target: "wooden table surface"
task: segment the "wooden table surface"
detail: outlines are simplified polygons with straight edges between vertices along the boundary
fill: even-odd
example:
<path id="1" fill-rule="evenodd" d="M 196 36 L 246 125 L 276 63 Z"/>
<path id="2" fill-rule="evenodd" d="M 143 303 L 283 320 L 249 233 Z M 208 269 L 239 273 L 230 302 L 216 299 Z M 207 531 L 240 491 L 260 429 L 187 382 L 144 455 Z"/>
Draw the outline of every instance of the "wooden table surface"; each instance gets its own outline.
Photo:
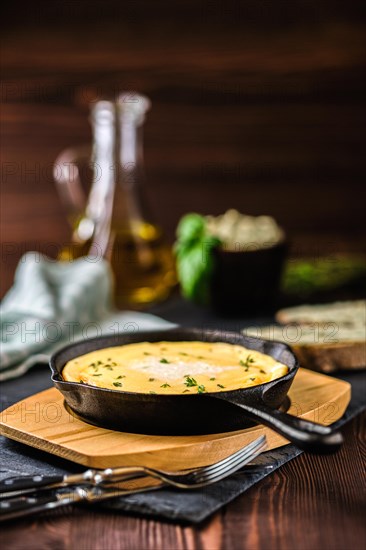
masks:
<path id="1" fill-rule="evenodd" d="M 362 73 L 364 50 L 361 2 L 347 4 L 336 2 L 279 2 L 280 8 L 252 1 L 226 8 L 223 3 L 200 2 L 198 12 L 193 1 L 179 2 L 172 17 L 167 0 L 159 5 L 138 1 L 123 3 L 111 0 L 105 3 L 81 2 L 56 3 L 40 2 L 38 9 L 21 9 L 19 0 L 8 4 L 3 34 L 2 137 L 2 262 L 1 295 L 10 287 L 18 260 L 25 251 L 36 248 L 54 257 L 60 244 L 67 241 L 70 232 L 52 180 L 52 163 L 61 148 L 90 140 L 86 106 L 92 95 L 132 87 L 148 94 L 154 102 L 146 127 L 147 194 L 158 219 L 171 239 L 179 216 L 190 209 L 214 214 L 232 206 L 252 214 L 274 214 L 292 238 L 292 253 L 317 255 L 362 249 L 365 235 L 362 221 L 364 213 L 364 110 L 361 105 L 366 86 Z M 345 426 L 346 443 L 337 456 L 300 456 L 271 475 L 199 527 L 182 527 L 163 522 L 80 509 L 60 511 L 52 516 L 13 523 L 3 531 L 2 541 L 8 549 L 192 549 L 359 549 L 365 545 L 364 415 Z M 189 10 L 194 10 L 199 19 L 192 19 Z"/>
<path id="2" fill-rule="evenodd" d="M 365 414 L 348 424 L 344 430 L 346 441 L 344 447 L 337 455 L 329 456 L 301 455 L 266 478 L 220 511 L 199 527 L 180 526 L 165 522 L 82 509 L 63 509 L 51 516 L 14 522 L 3 530 L 1 537 L 3 547 L 15 550 L 72 549 L 77 548 L 81 550 L 104 549 L 162 550 L 199 549 L 215 550 L 220 549 L 279 549 L 283 550 L 304 549 L 361 550 L 365 545 L 365 529 L 364 525 L 365 495 L 364 465 L 365 455 Z"/>

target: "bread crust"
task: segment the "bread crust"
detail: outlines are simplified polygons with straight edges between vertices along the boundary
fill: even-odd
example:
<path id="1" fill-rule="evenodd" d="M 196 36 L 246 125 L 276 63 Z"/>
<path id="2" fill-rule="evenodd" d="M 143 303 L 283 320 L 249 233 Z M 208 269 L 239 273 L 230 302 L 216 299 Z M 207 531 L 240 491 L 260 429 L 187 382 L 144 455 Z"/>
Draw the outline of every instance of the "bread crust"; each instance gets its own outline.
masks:
<path id="1" fill-rule="evenodd" d="M 329 344 L 295 345 L 291 346 L 297 357 L 301 366 L 321 372 L 330 373 L 340 370 L 360 370 L 366 368 L 366 346 L 365 342 L 346 342 L 342 343 Z"/>
<path id="2" fill-rule="evenodd" d="M 362 300 L 357 301 L 339 302 L 328 304 L 301 306 L 283 309 L 277 312 L 275 318 L 282 325 L 296 325 L 304 328 L 314 324 L 327 323 L 331 321 L 352 330 L 353 326 L 355 331 L 365 327 L 365 338 L 361 339 L 357 338 L 353 341 L 348 340 L 325 343 L 293 344 L 292 347 L 299 360 L 300 364 L 307 368 L 329 373 L 341 370 L 357 370 L 366 368 L 366 331 L 364 314 L 366 302 Z M 342 308 L 347 311 L 346 320 L 342 324 Z M 354 321 L 350 318 L 349 311 L 355 311 Z M 361 312 L 361 316 L 356 314 Z"/>

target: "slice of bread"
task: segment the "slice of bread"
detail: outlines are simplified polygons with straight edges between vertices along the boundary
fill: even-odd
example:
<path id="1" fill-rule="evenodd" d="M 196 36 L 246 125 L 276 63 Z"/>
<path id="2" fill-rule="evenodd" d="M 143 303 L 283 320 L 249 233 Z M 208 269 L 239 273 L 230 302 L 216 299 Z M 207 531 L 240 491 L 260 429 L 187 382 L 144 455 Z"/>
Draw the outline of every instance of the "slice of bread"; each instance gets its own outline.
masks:
<path id="1" fill-rule="evenodd" d="M 355 301 L 351 301 L 335 302 L 330 304 L 310 305 L 305 305 L 279 310 L 275 316 L 277 321 L 281 324 L 295 323 L 300 324 L 308 324 L 316 322 L 324 323 L 329 322 L 337 323 L 340 326 L 345 326 L 354 327 L 366 325 L 366 300 L 359 300 Z"/>
<path id="2" fill-rule="evenodd" d="M 366 368 L 366 301 L 356 301 L 352 302 L 339 302 L 331 304 L 311 306 L 307 305 L 280 310 L 275 319 L 282 323 L 282 326 L 272 325 L 264 327 L 249 327 L 243 331 L 246 335 L 260 337 L 271 340 L 281 341 L 291 346 L 298 358 L 301 365 L 307 368 L 324 372 L 332 372 L 345 369 L 361 369 Z"/>

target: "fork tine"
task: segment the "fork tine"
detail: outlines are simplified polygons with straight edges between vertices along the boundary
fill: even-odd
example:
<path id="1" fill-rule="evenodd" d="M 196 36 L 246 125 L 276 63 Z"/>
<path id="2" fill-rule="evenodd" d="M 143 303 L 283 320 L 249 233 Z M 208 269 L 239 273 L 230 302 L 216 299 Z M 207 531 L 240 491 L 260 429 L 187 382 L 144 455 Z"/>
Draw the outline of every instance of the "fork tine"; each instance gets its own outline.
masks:
<path id="1" fill-rule="evenodd" d="M 213 484 L 218 482 L 228 477 L 244 467 L 250 459 L 251 460 L 263 452 L 268 447 L 264 446 L 254 451 L 246 458 L 231 466 L 217 474 L 209 476 L 203 478 L 191 483 L 190 488 L 198 488 Z M 188 489 L 188 483 L 187 486 Z"/>
<path id="2" fill-rule="evenodd" d="M 213 473 L 219 470 L 229 464 L 240 458 L 250 452 L 257 447 L 257 445 L 263 444 L 266 440 L 266 436 L 261 436 L 249 444 L 230 455 L 220 461 L 193 472 L 192 473 L 197 475 Z"/>
<path id="3" fill-rule="evenodd" d="M 217 482 L 236 472 L 267 448 L 266 438 L 261 437 L 256 440 L 235 454 L 235 460 L 231 454 L 230 460 L 225 460 L 226 463 L 219 468 L 212 469 L 207 473 L 206 467 L 198 471 L 181 475 L 168 475 L 158 471 L 153 471 L 153 477 L 160 479 L 169 485 L 183 489 L 197 489 Z"/>
<path id="4" fill-rule="evenodd" d="M 206 471 L 204 470 L 199 472 L 194 476 L 194 480 L 200 483 L 209 480 L 228 475 L 227 472 L 235 471 L 239 469 L 263 451 L 267 447 L 265 438 L 260 438 L 256 440 L 249 446 L 241 450 L 243 452 L 237 453 L 235 457 L 232 455 L 230 460 L 216 468 Z"/>
<path id="5" fill-rule="evenodd" d="M 212 484 L 217 482 L 228 477 L 236 472 L 242 468 L 248 461 L 253 459 L 265 450 L 267 446 L 264 446 L 257 449 L 257 450 L 250 454 L 248 458 L 243 460 L 239 462 L 235 465 L 232 465 L 224 471 L 219 474 L 214 475 L 209 477 L 198 484 L 197 487 Z"/>

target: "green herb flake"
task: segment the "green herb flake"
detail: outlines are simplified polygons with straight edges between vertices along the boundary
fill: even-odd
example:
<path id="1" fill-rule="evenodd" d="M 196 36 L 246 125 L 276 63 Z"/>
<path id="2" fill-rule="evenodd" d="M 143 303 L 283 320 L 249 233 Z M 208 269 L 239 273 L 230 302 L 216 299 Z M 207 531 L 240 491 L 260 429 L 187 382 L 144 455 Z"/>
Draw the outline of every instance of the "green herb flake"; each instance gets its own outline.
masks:
<path id="1" fill-rule="evenodd" d="M 164 388 L 172 387 L 169 385 L 171 384 L 166 383 L 165 383 L 159 387 Z"/>
<path id="2" fill-rule="evenodd" d="M 101 376 L 101 374 L 93 374 L 92 376 L 96 377 Z"/>
<path id="3" fill-rule="evenodd" d="M 122 387 L 122 383 L 120 382 L 113 382 L 113 385 L 116 387 Z"/>
<path id="4" fill-rule="evenodd" d="M 189 389 L 185 389 L 182 393 L 186 393 L 191 391 Z"/>
<path id="5" fill-rule="evenodd" d="M 259 372 L 263 374 L 266 374 L 266 371 L 262 369 L 261 368 Z"/>
<path id="6" fill-rule="evenodd" d="M 225 387 L 225 386 L 221 384 L 217 384 L 218 387 L 224 389 Z"/>
<path id="7" fill-rule="evenodd" d="M 197 382 L 194 378 L 189 375 L 185 375 L 186 380 L 185 380 L 184 384 L 188 387 L 191 387 L 198 386 Z"/>
<path id="8" fill-rule="evenodd" d="M 171 363 L 165 358 L 162 358 L 160 361 L 160 363 L 167 364 Z"/>
<path id="9" fill-rule="evenodd" d="M 184 384 L 188 387 L 197 387 L 197 391 L 198 393 L 202 393 L 206 391 L 204 385 L 199 385 L 195 379 L 189 375 L 185 375 L 186 380 L 185 380 Z"/>
<path id="10" fill-rule="evenodd" d="M 255 359 L 250 355 L 248 355 L 245 361 L 241 360 L 239 362 L 240 365 L 244 367 L 245 367 L 247 373 L 250 365 L 255 362 Z"/>
<path id="11" fill-rule="evenodd" d="M 151 382 L 155 381 L 155 378 L 149 378 L 149 382 Z"/>
<path id="12" fill-rule="evenodd" d="M 254 377 L 249 379 L 252 381 L 255 381 L 257 379 Z"/>
<path id="13" fill-rule="evenodd" d="M 216 379 L 217 378 L 214 377 L 210 378 L 210 381 L 215 381 Z"/>
<path id="14" fill-rule="evenodd" d="M 120 375 L 116 377 L 117 380 L 120 379 L 127 377 L 124 375 Z"/>

